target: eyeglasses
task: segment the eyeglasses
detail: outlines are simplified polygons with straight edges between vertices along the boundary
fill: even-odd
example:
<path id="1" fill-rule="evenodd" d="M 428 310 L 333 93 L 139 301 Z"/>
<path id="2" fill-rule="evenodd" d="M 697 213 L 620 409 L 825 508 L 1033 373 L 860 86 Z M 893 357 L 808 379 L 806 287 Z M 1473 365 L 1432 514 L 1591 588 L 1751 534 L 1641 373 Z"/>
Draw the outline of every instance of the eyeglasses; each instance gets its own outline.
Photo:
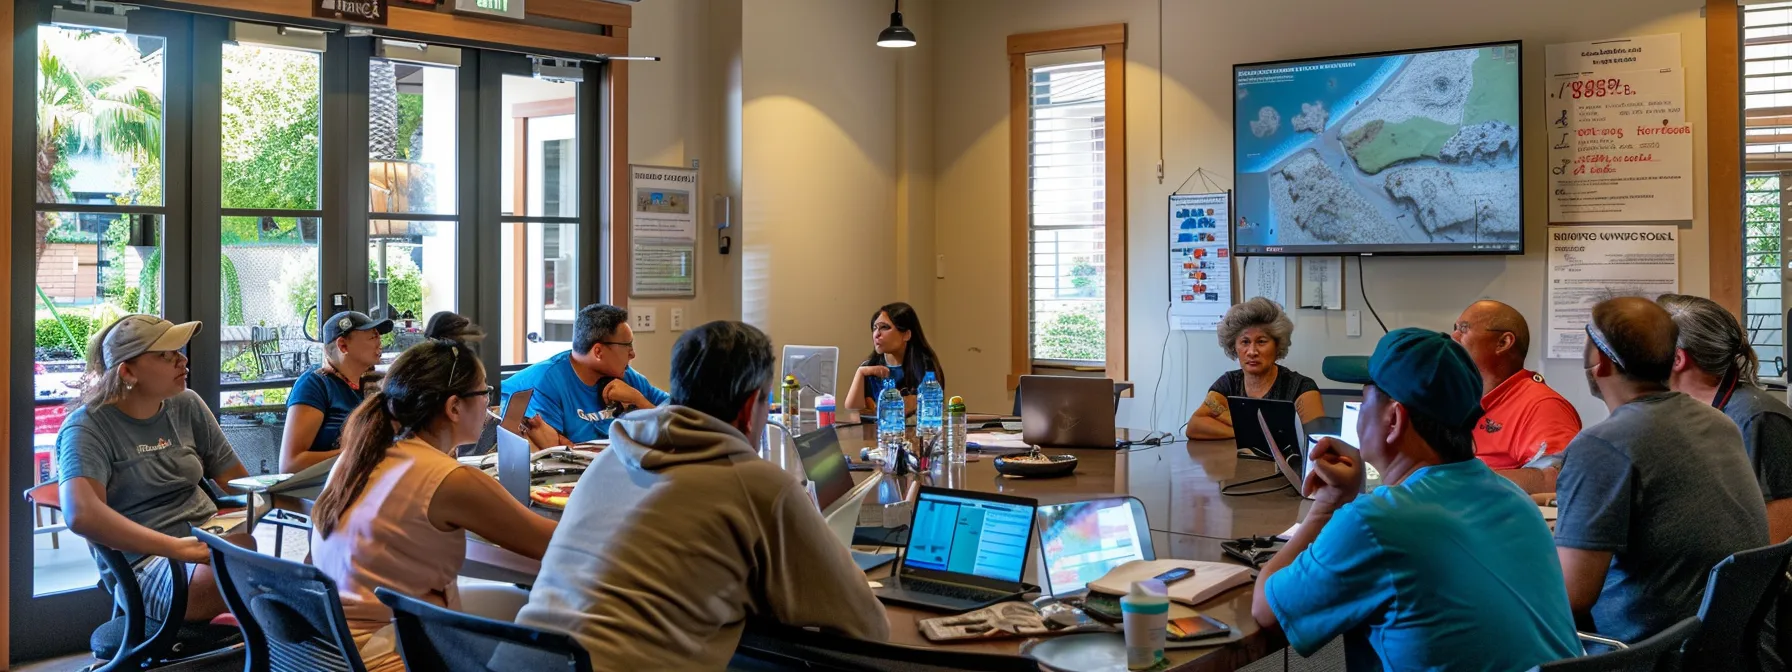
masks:
<path id="1" fill-rule="evenodd" d="M 605 345 L 617 346 L 626 348 L 630 350 L 634 350 L 634 344 L 632 341 L 628 342 L 621 342 L 601 341 L 598 343 Z"/>
<path id="2" fill-rule="evenodd" d="M 1590 342 L 1602 353 L 1621 371 L 1627 370 L 1625 364 L 1609 343 L 1602 331 L 1591 323 L 1587 323 L 1586 329 Z"/>
<path id="3" fill-rule="evenodd" d="M 458 398 L 467 398 L 483 396 L 490 400 L 495 398 L 498 389 L 493 386 L 488 385 L 480 389 L 457 393 L 454 396 Z"/>

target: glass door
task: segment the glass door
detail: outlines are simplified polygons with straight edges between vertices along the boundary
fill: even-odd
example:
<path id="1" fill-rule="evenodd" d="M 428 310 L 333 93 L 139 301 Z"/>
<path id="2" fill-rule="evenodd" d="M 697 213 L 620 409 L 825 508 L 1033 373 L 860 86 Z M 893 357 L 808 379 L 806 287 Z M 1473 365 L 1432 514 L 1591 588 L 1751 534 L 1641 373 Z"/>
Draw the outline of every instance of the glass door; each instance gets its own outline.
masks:
<path id="1" fill-rule="evenodd" d="M 483 56 L 482 90 L 499 92 L 496 121 L 500 136 L 499 243 L 500 364 L 513 370 L 572 348 L 573 321 L 581 304 L 579 250 L 579 68 L 556 68 L 552 62 L 519 55 L 489 53 Z"/>
<path id="2" fill-rule="evenodd" d="M 36 171 L 15 171 L 13 220 L 34 222 L 13 230 L 13 347 L 10 418 L 14 431 L 9 467 L 17 497 L 29 489 L 29 503 L 14 507 L 9 532 L 14 552 L 10 586 L 12 655 L 15 661 L 85 649 L 91 631 L 108 617 L 106 596 L 96 588 L 97 568 L 84 541 L 68 531 L 58 507 L 54 453 L 59 425 L 80 393 L 87 340 L 124 314 L 149 313 L 180 319 L 188 316 L 184 228 L 170 224 L 186 221 L 185 185 L 187 134 L 182 121 L 190 114 L 188 70 L 173 65 L 191 59 L 192 18 L 148 9 L 131 12 L 127 29 L 65 21 L 52 25 L 34 3 L 20 5 L 18 40 L 35 42 L 36 59 L 17 62 L 15 74 L 23 87 L 34 86 L 35 112 L 17 112 L 33 143 L 15 149 L 33 156 Z"/>

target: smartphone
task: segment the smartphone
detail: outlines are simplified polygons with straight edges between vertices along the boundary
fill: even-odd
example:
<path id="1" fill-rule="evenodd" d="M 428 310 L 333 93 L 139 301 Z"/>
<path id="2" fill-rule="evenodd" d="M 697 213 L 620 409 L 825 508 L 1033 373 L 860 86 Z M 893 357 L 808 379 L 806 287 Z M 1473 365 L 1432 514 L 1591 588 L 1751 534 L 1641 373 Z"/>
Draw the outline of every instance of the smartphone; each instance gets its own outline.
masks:
<path id="1" fill-rule="evenodd" d="M 1195 571 L 1189 568 L 1176 568 L 1153 577 L 1153 579 L 1160 581 L 1166 586 L 1178 581 L 1188 578 L 1194 575 Z"/>
<path id="2" fill-rule="evenodd" d="M 1229 626 L 1212 618 L 1203 615 L 1174 619 L 1169 621 L 1167 626 L 1168 638 L 1173 641 L 1188 641 L 1227 636 L 1231 633 Z"/>

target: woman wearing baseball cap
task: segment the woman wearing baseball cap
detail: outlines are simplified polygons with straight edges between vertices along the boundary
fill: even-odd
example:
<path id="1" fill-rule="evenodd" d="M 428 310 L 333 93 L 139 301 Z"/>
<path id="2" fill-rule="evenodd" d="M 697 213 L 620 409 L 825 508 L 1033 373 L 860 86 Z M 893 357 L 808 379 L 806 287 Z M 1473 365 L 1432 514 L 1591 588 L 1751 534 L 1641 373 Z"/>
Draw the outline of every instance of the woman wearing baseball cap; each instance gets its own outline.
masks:
<path id="1" fill-rule="evenodd" d="M 345 421 L 364 398 L 362 379 L 379 361 L 381 354 L 381 336 L 391 332 L 394 326 L 392 320 L 376 320 L 360 312 L 344 311 L 330 317 L 322 326 L 325 364 L 302 375 L 296 380 L 288 400 L 288 413 L 282 441 L 280 470 L 285 473 L 294 473 L 340 454 L 339 440 Z"/>
<path id="2" fill-rule="evenodd" d="M 228 481 L 248 475 L 206 404 L 186 386 L 188 370 L 184 347 L 201 326 L 198 322 L 176 324 L 152 315 L 130 314 L 95 335 L 87 353 L 87 375 L 57 438 L 60 498 L 70 530 L 95 543 L 120 551 L 131 561 L 143 586 L 167 586 L 168 558 L 188 563 L 190 578 L 185 620 L 204 622 L 227 610 L 210 571 L 208 546 L 190 535 L 193 526 L 205 524 L 218 510 L 200 483 L 210 479 L 226 492 Z M 253 539 L 246 534 L 226 536 L 232 543 L 253 548 Z"/>

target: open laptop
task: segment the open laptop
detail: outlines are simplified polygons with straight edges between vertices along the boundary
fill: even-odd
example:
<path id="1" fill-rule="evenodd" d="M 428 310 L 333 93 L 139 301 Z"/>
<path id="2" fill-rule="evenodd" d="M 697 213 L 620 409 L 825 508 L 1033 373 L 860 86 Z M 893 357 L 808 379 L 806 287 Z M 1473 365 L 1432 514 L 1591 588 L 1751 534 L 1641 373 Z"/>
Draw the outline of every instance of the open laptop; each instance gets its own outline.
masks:
<path id="1" fill-rule="evenodd" d="M 1304 429 L 1299 422 L 1293 422 L 1294 438 L 1283 447 L 1283 443 L 1276 437 L 1277 433 L 1260 408 L 1254 413 L 1256 425 L 1265 437 L 1271 437 L 1269 445 L 1270 452 L 1279 472 L 1289 481 L 1298 495 L 1305 497 L 1304 484 L 1310 466 L 1303 451 L 1307 445 L 1307 441 Z M 1235 427 L 1241 416 L 1234 415 Z"/>
<path id="2" fill-rule="evenodd" d="M 1296 428 L 1304 431 L 1293 401 L 1254 398 L 1243 396 L 1229 396 L 1227 400 L 1228 409 L 1233 421 L 1236 445 L 1241 450 L 1246 450 L 1262 458 L 1271 458 L 1271 444 L 1278 444 L 1284 447 L 1293 446 L 1296 451 L 1306 445 L 1304 438 L 1295 436 Z M 1276 434 L 1273 438 L 1258 430 L 1257 424 L 1253 419 L 1260 413 L 1265 416 L 1272 431 Z"/>
<path id="3" fill-rule="evenodd" d="M 1029 445 L 1056 448 L 1116 448 L 1114 385 L 1110 379 L 1068 376 L 1029 376 L 1020 377 L 1018 392 L 1021 400 L 1022 440 Z"/>
<path id="4" fill-rule="evenodd" d="M 961 612 L 982 608 L 1026 592 L 1022 579 L 1028 560 L 1037 506 L 1036 499 L 922 486 L 916 501 L 910 535 L 895 573 L 874 591 L 883 602 L 936 610 Z"/>
<path id="5" fill-rule="evenodd" d="M 873 471 L 855 485 L 845 455 L 841 448 L 835 428 L 828 427 L 796 437 L 794 441 L 812 492 L 830 530 L 851 552 L 855 562 L 863 570 L 868 571 L 894 560 L 895 554 L 879 554 L 851 551 L 853 537 L 865 496 L 877 487 L 882 478 L 882 472 Z"/>
<path id="6" fill-rule="evenodd" d="M 1089 582 L 1100 578 L 1119 565 L 1136 560 L 1154 560 L 1155 556 L 1144 506 L 1136 497 L 1115 496 L 1101 499 L 1039 506 L 1037 514 L 1041 554 L 1044 566 L 1043 587 L 1045 594 L 1060 597 L 1084 591 Z"/>

